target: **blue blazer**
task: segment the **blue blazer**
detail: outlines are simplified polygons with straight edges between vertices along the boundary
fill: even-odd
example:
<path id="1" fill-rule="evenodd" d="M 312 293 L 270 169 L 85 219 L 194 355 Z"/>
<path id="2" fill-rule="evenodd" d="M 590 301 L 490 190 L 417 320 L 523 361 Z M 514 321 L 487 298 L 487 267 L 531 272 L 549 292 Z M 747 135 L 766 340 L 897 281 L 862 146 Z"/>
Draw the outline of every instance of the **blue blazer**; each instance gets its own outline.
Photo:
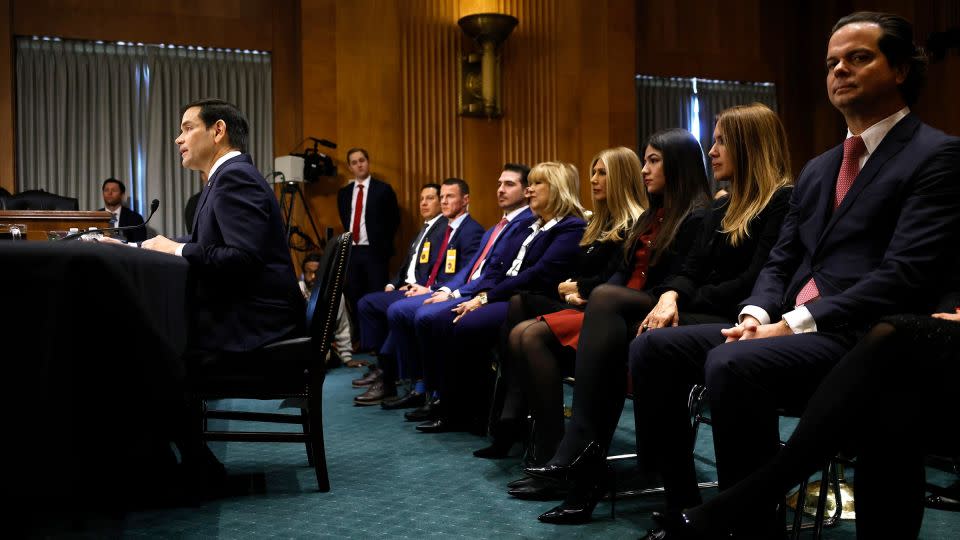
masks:
<path id="1" fill-rule="evenodd" d="M 140 225 L 144 223 L 144 218 L 138 213 L 124 206 L 121 206 L 119 220 L 115 226 L 122 227 Z M 145 227 L 121 231 L 125 239 L 131 242 L 141 242 L 146 240 L 147 233 Z M 105 207 L 98 209 L 104 211 Z"/>
<path id="2" fill-rule="evenodd" d="M 759 305 L 775 320 L 792 308 L 797 294 L 812 275 L 822 298 L 807 305 L 819 331 L 860 330 L 886 314 L 931 311 L 960 241 L 960 140 L 921 123 L 912 113 L 895 125 L 870 157 L 841 204 L 834 212 L 833 203 L 836 180 L 842 159 L 842 144 L 811 160 L 799 175 L 780 234 L 767 262 L 758 277 L 750 297 L 740 305 Z"/>
<path id="3" fill-rule="evenodd" d="M 396 195 L 391 185 L 370 176 L 365 213 L 367 217 L 366 222 L 366 228 L 371 248 L 383 258 L 388 260 L 394 253 L 394 235 L 399 227 L 400 219 L 400 213 Z M 354 181 L 338 191 L 338 210 L 342 226 L 346 232 L 351 230 L 351 202 Z"/>
<path id="4" fill-rule="evenodd" d="M 180 240 L 186 242 L 181 255 L 190 263 L 196 293 L 191 308 L 195 319 L 191 329 L 191 347 L 211 351 L 241 352 L 251 350 L 304 330 L 305 306 L 296 278 L 289 252 L 279 206 L 274 192 L 254 166 L 249 155 L 242 154 L 224 162 L 210 178 L 199 200 L 192 234 Z"/>
<path id="5" fill-rule="evenodd" d="M 449 281 L 455 278 L 463 268 L 463 263 L 472 261 L 478 253 L 481 245 L 480 241 L 484 233 L 482 226 L 468 214 L 449 240 L 447 250 L 456 249 L 455 263 L 451 272 L 447 272 L 445 254 L 439 254 L 443 259 L 433 287 L 435 289 L 445 285 Z M 429 276 L 423 280 L 424 284 Z"/>
<path id="6" fill-rule="evenodd" d="M 468 284 L 470 270 L 475 266 L 496 226 L 493 226 L 485 232 L 480 241 L 476 252 L 466 265 L 461 266 L 457 273 L 443 284 L 452 291 L 459 290 L 463 295 L 471 294 L 476 290 L 473 283 Z M 506 240 L 519 231 L 524 231 L 536 219 L 530 209 L 526 208 L 504 227 L 487 255 L 488 261 L 501 252 L 507 244 Z M 481 277 L 486 271 L 489 265 L 485 265 L 481 270 Z"/>
<path id="7" fill-rule="evenodd" d="M 436 258 L 447 224 L 447 218 L 441 217 L 431 226 L 426 235 L 425 240 L 430 242 L 430 250 L 428 260 L 420 263 L 420 243 L 418 243 L 419 231 L 412 240 L 407 253 L 392 283 L 397 289 L 405 284 L 407 271 L 411 260 L 416 256 L 416 263 L 414 271 L 417 284 L 425 284 Z"/>
<path id="8" fill-rule="evenodd" d="M 518 274 L 508 278 L 506 274 L 520 250 L 523 243 L 532 231 L 528 228 L 519 231 L 511 237 L 497 257 L 489 259 L 487 271 L 476 282 L 475 291 L 487 291 L 488 300 L 492 302 L 505 300 L 520 290 L 549 295 L 555 292 L 557 284 L 565 279 L 579 254 L 579 246 L 586 224 L 581 218 L 568 216 L 549 229 L 538 234 L 528 246 Z"/>

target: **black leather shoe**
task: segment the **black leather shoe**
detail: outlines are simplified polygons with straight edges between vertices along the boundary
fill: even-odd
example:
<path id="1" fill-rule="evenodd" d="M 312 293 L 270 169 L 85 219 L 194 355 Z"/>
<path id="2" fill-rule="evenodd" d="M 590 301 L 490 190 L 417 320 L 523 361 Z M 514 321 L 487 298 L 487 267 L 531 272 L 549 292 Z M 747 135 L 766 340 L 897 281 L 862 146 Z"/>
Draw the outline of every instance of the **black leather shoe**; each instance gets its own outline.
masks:
<path id="1" fill-rule="evenodd" d="M 395 399 L 385 400 L 381 403 L 381 407 L 386 410 L 393 410 L 419 407 L 425 405 L 426 401 L 425 394 L 414 391 L 410 391 L 405 395 Z"/>
<path id="2" fill-rule="evenodd" d="M 441 433 L 457 431 L 467 431 L 468 427 L 459 422 L 443 418 L 438 418 L 438 419 L 421 423 L 416 426 L 416 430 L 425 433 Z"/>
<path id="3" fill-rule="evenodd" d="M 487 459 L 502 459 L 507 457 L 513 445 L 513 440 L 507 441 L 503 439 L 494 438 L 491 445 L 474 451 L 472 452 L 475 457 Z"/>
<path id="4" fill-rule="evenodd" d="M 580 476 L 571 486 L 563 502 L 557 506 L 537 517 L 542 522 L 554 524 L 582 524 L 591 521 L 593 511 L 600 498 L 605 494 L 608 480 L 605 468 L 590 476 Z M 615 499 L 611 498 L 611 516 L 615 515 L 614 510 Z"/>
<path id="5" fill-rule="evenodd" d="M 564 486 L 558 485 L 552 482 L 538 478 L 528 477 L 524 481 L 511 483 L 515 485 L 508 490 L 508 494 L 519 499 L 526 500 L 536 500 L 540 501 L 561 500 L 567 496 L 569 490 Z"/>
<path id="6" fill-rule="evenodd" d="M 709 537 L 700 533 L 693 528 L 683 514 L 672 515 L 656 512 L 654 512 L 652 517 L 658 527 L 649 531 L 641 540 L 707 540 Z"/>
<path id="7" fill-rule="evenodd" d="M 527 475 L 560 482 L 570 482 L 579 477 L 588 476 L 592 473 L 604 469 L 606 454 L 597 442 L 592 441 L 567 465 L 556 464 L 531 467 L 527 467 L 523 470 Z"/>
<path id="8" fill-rule="evenodd" d="M 381 403 L 384 399 L 396 396 L 396 388 L 395 384 L 388 384 L 381 379 L 371 384 L 366 392 L 355 397 L 354 402 L 355 406 L 369 406 Z"/>
<path id="9" fill-rule="evenodd" d="M 383 372 L 379 368 L 372 366 L 364 376 L 360 378 L 352 380 L 351 385 L 357 388 L 367 386 L 369 386 L 383 377 Z"/>
<path id="10" fill-rule="evenodd" d="M 529 482 L 532 477 L 524 476 L 526 477 L 509 482 L 506 487 L 509 489 L 523 485 Z"/>
<path id="11" fill-rule="evenodd" d="M 406 421 L 415 422 L 422 422 L 435 419 L 439 417 L 440 405 L 440 399 L 428 401 L 422 406 L 412 411 L 409 411 L 404 414 Z"/>

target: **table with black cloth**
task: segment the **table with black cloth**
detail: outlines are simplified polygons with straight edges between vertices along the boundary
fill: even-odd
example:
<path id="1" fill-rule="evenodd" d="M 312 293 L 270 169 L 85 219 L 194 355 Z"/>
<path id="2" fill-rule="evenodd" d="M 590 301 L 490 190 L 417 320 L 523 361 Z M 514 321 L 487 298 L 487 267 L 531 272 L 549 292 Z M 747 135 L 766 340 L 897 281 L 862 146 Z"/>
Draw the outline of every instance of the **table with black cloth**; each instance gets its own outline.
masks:
<path id="1" fill-rule="evenodd" d="M 0 327 L 2 364 L 7 374 L 5 398 L 7 466 L 14 474 L 10 492 L 29 507 L 38 502 L 55 507 L 111 507 L 150 492 L 173 468 L 173 456 L 166 434 L 174 419 L 170 413 L 183 403 L 183 368 L 180 358 L 187 340 L 188 264 L 181 258 L 125 246 L 80 242 L 0 242 Z"/>

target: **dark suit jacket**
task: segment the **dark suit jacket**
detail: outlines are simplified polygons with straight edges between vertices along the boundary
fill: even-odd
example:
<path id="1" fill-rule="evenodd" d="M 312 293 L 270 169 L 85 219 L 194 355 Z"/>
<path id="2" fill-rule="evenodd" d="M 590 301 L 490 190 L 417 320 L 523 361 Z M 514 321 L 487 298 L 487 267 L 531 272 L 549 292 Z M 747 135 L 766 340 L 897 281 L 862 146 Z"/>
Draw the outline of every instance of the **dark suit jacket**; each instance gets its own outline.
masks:
<path id="1" fill-rule="evenodd" d="M 653 290 L 663 283 L 668 278 L 680 272 L 687 256 L 700 237 L 703 230 L 703 220 L 706 213 L 704 209 L 698 208 L 689 213 L 678 229 L 667 251 L 660 256 L 656 264 L 647 268 L 647 275 L 643 290 Z M 636 252 L 639 235 L 630 242 L 625 256 L 621 255 L 612 261 L 616 265 L 617 269 L 611 276 L 607 283 L 626 286 L 634 270 Z"/>
<path id="2" fill-rule="evenodd" d="M 419 230 L 412 240 L 405 257 L 392 282 L 393 286 L 398 288 L 406 284 L 406 275 L 411 259 L 415 257 L 416 263 L 414 271 L 417 284 L 425 284 L 437 256 L 447 224 L 447 218 L 440 216 L 427 232 L 424 240 L 430 242 L 430 250 L 428 260 L 420 263 L 421 247 L 422 243 L 418 242 Z"/>
<path id="3" fill-rule="evenodd" d="M 370 176 L 368 187 L 366 206 L 364 211 L 366 216 L 366 228 L 371 248 L 385 260 L 389 259 L 394 253 L 394 236 L 399 226 L 400 219 L 399 208 L 394 190 L 390 185 Z M 351 231 L 351 201 L 354 181 L 338 191 L 338 209 L 342 225 L 345 231 Z"/>
<path id="4" fill-rule="evenodd" d="M 922 123 L 912 113 L 895 125 L 870 157 L 839 207 L 833 211 L 833 193 L 842 158 L 842 144 L 808 162 L 799 176 L 779 238 L 750 295 L 742 304 L 763 307 L 774 321 L 792 308 L 797 294 L 812 275 L 822 298 L 807 305 L 819 331 L 842 332 L 860 330 L 884 315 L 902 312 L 928 313 L 932 309 L 957 248 L 960 225 L 960 141 Z"/>
<path id="5" fill-rule="evenodd" d="M 140 225 L 144 223 L 143 217 L 138 213 L 124 206 L 121 206 L 119 221 L 116 226 L 121 227 Z M 122 232 L 127 241 L 134 242 L 141 242 L 145 240 L 147 235 L 145 226 L 139 228 L 127 230 Z M 98 209 L 104 211 L 105 207 Z"/>
<path id="6" fill-rule="evenodd" d="M 249 155 L 242 154 L 224 162 L 210 178 L 197 205 L 195 227 L 190 236 L 180 240 L 187 242 L 181 254 L 191 264 L 191 274 L 196 277 L 193 311 L 196 320 L 192 328 L 191 346 L 200 350 L 239 352 L 251 350 L 304 330 L 305 305 L 297 283 L 284 232 L 280 209 L 274 192 L 253 165 Z"/>
<path id="7" fill-rule="evenodd" d="M 504 248 L 496 257 L 488 260 L 488 268 L 474 286 L 476 291 L 486 291 L 490 302 L 506 300 L 516 292 L 527 291 L 542 294 L 549 294 L 556 290 L 557 284 L 562 280 L 576 260 L 580 251 L 579 246 L 586 224 L 581 218 L 568 216 L 549 229 L 538 234 L 527 247 L 519 272 L 516 276 L 508 277 L 506 273 L 517 256 L 525 240 L 532 231 L 528 228 L 511 236 Z"/>
<path id="8" fill-rule="evenodd" d="M 472 294 L 473 288 L 473 282 L 469 288 L 465 288 L 469 278 L 469 272 L 474 267 L 496 226 L 485 231 L 478 244 L 476 251 L 466 264 L 460 266 L 457 272 L 441 285 L 447 287 L 452 291 L 459 290 L 464 294 Z M 536 218 L 527 207 L 509 222 L 500 233 L 487 255 L 488 262 L 501 253 L 507 243 L 507 239 L 516 234 L 525 230 Z M 489 266 L 485 264 L 481 271 L 481 278 Z"/>
<path id="9" fill-rule="evenodd" d="M 447 251 L 455 249 L 456 255 L 454 264 L 450 272 L 447 271 L 446 258 L 445 254 L 438 255 L 443 258 L 435 282 L 432 286 L 433 290 L 441 287 L 454 278 L 464 265 L 474 259 L 480 248 L 480 240 L 484 233 L 482 226 L 468 214 L 448 241 Z"/>
<path id="10" fill-rule="evenodd" d="M 777 239 L 783 221 L 789 207 L 789 201 L 793 187 L 784 187 L 776 192 L 766 206 L 750 223 L 748 236 L 736 246 L 730 244 L 728 235 L 721 232 L 722 223 L 729 206 L 729 198 L 725 197 L 715 202 L 711 211 L 705 216 L 700 237 L 686 257 L 680 272 L 667 278 L 662 284 L 654 288 L 653 293 L 656 297 L 669 289 L 678 292 L 678 306 L 680 311 L 717 315 L 736 321 L 738 303 L 749 294 Z"/>

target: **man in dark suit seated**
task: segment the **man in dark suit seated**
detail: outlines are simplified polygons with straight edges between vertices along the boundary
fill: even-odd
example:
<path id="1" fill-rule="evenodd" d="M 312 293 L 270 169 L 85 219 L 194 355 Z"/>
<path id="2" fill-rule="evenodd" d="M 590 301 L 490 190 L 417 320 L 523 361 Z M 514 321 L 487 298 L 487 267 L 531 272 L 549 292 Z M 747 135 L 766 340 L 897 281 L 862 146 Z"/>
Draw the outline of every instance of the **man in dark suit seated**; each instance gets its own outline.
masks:
<path id="1" fill-rule="evenodd" d="M 441 286 L 457 273 L 466 262 L 471 260 L 478 248 L 483 229 L 468 213 L 469 198 L 469 186 L 464 180 L 457 178 L 447 178 L 440 189 L 442 218 L 431 225 L 426 224 L 410 248 L 408 256 L 409 261 L 398 273 L 395 283 L 387 285 L 383 292 L 370 293 L 361 299 L 358 309 L 361 326 L 362 348 L 378 351 L 380 357 L 378 368 L 355 384 L 369 384 L 370 389 L 354 398 L 355 405 L 374 405 L 388 398 L 396 397 L 397 362 L 395 356 L 389 353 L 391 347 L 384 347 L 388 332 L 387 310 L 393 304 L 405 298 L 424 295 Z"/>
<path id="2" fill-rule="evenodd" d="M 109 227 L 123 227 L 140 225 L 144 223 L 143 217 L 138 213 L 124 206 L 123 199 L 126 191 L 125 186 L 119 179 L 109 178 L 102 183 L 102 195 L 105 207 L 98 210 L 107 210 L 113 215 L 110 219 Z M 144 227 L 140 227 L 121 232 L 126 240 L 134 242 L 140 242 L 146 239 L 146 231 Z"/>
<path id="3" fill-rule="evenodd" d="M 369 153 L 364 148 L 352 148 L 347 151 L 348 168 L 356 176 L 349 184 L 339 190 L 337 199 L 339 216 L 345 231 L 351 232 L 353 243 L 344 291 L 352 314 L 356 314 L 357 305 L 362 295 L 380 290 L 389 278 L 388 264 L 394 253 L 394 236 L 400 224 L 399 208 L 395 192 L 391 185 L 370 176 Z"/>
<path id="4" fill-rule="evenodd" d="M 215 366 L 228 368 L 234 353 L 244 353 L 282 339 L 304 333 L 305 303 L 300 291 L 286 241 L 280 209 L 273 190 L 261 176 L 247 153 L 248 124 L 242 113 L 233 105 L 217 99 L 205 99 L 187 105 L 183 110 L 180 135 L 176 139 L 184 167 L 206 173 L 209 179 L 198 203 L 194 229 L 190 235 L 173 240 L 159 235 L 143 242 L 140 247 L 183 257 L 189 262 L 194 281 L 191 301 L 192 318 L 185 362 L 188 377 L 197 368 Z M 172 428 L 188 473 L 202 490 L 210 483 L 222 480 L 223 468 L 199 437 L 199 431 L 185 410 L 183 425 Z"/>
<path id="5" fill-rule="evenodd" d="M 897 16 L 875 13 L 856 13 L 841 19 L 835 26 L 826 51 L 826 89 L 831 102 L 844 116 L 848 129 L 844 143 L 809 161 L 800 174 L 777 242 L 741 311 L 738 325 L 707 325 L 649 330 L 636 339 L 630 349 L 639 454 L 663 473 L 669 513 L 700 503 L 692 454 L 692 438 L 686 404 L 690 383 L 705 381 L 710 404 L 720 488 L 730 487 L 769 459 L 779 449 L 778 408 L 801 409 L 824 377 L 870 325 L 883 316 L 901 312 L 925 313 L 932 309 L 957 246 L 960 227 L 960 141 L 922 123 L 907 107 L 916 101 L 926 62 L 913 42 L 911 24 Z M 755 509 L 749 523 L 738 523 L 737 538 L 782 538 L 783 524 L 772 504 Z"/>

